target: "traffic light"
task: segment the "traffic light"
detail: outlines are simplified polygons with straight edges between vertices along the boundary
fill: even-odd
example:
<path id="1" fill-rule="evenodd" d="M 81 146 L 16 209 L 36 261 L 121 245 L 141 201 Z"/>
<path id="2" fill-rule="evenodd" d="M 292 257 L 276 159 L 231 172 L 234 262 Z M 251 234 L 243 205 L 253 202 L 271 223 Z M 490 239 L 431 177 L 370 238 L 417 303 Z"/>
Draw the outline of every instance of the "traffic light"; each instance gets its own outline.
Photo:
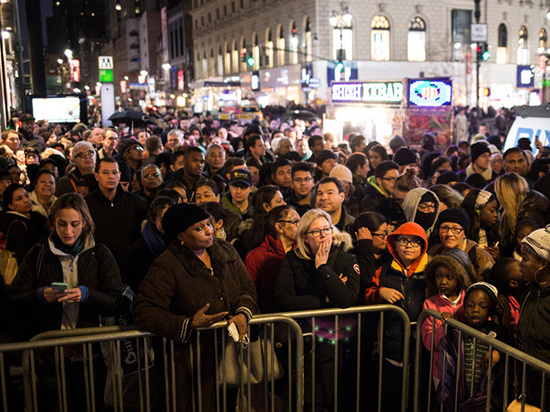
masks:
<path id="1" fill-rule="evenodd" d="M 490 88 L 486 87 L 485 87 L 483 91 L 483 93 L 485 97 L 489 97 L 491 95 L 491 91 Z"/>
<path id="2" fill-rule="evenodd" d="M 255 63 L 255 59 L 253 58 L 252 53 L 249 52 L 247 55 L 246 62 L 249 65 L 247 66 L 253 67 Z"/>
<path id="3" fill-rule="evenodd" d="M 478 62 L 482 61 L 486 61 L 490 59 L 491 55 L 488 49 L 488 44 L 486 43 L 479 43 L 476 45 L 477 59 Z"/>

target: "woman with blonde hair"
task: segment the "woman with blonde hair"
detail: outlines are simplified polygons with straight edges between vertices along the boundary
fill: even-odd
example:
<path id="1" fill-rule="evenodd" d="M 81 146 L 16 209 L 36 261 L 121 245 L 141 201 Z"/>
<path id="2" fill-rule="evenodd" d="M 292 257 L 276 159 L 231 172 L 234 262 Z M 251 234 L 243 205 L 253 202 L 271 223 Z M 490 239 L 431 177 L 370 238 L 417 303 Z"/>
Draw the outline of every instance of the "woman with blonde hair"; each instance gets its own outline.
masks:
<path id="1" fill-rule="evenodd" d="M 501 257 L 513 257 L 513 250 L 515 245 L 514 238 L 514 232 L 517 224 L 520 220 L 527 219 L 531 219 L 538 223 L 539 227 L 544 227 L 550 219 L 550 201 L 542 194 L 534 190 L 530 190 L 527 181 L 522 177 L 515 173 L 506 173 L 496 179 L 494 187 L 496 196 L 504 211 L 501 217 L 499 228 Z"/>
<path id="2" fill-rule="evenodd" d="M 352 245 L 350 235 L 340 233 L 333 225 L 329 214 L 319 209 L 311 209 L 303 215 L 296 230 L 297 247 L 287 253 L 282 263 L 275 287 L 275 296 L 279 311 L 292 311 L 339 307 L 344 308 L 355 304 L 358 300 L 360 285 L 360 270 L 355 256 L 344 251 Z M 316 320 L 316 324 L 321 330 L 316 329 L 315 334 L 323 334 L 324 340 L 315 343 L 315 404 L 320 411 L 325 406 L 329 411 L 334 404 L 334 367 L 335 363 L 334 348 L 330 341 L 335 339 L 333 318 L 329 320 Z M 305 392 L 304 402 L 311 407 L 312 401 L 312 360 L 310 356 L 305 356 Z M 310 353 L 305 349 L 303 353 Z M 342 337 L 341 332 L 338 337 Z"/>

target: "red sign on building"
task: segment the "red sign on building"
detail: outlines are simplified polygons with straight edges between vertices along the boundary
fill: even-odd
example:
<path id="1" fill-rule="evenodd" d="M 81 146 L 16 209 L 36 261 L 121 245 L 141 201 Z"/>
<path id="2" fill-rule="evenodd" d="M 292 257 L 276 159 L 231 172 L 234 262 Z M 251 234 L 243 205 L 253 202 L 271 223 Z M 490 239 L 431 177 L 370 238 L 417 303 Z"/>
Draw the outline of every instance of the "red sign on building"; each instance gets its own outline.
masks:
<path id="1" fill-rule="evenodd" d="M 74 82 L 80 82 L 80 61 L 77 59 L 71 59 L 70 61 L 70 65 L 71 81 Z"/>

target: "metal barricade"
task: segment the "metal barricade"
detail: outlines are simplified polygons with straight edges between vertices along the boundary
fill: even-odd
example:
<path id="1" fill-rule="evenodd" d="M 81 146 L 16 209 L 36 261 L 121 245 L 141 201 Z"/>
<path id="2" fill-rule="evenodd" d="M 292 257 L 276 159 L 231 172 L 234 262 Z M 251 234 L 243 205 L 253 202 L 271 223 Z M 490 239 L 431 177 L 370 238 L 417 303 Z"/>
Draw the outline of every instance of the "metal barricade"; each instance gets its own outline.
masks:
<path id="1" fill-rule="evenodd" d="M 362 378 L 363 367 L 366 362 L 363 358 L 361 351 L 365 326 L 364 319 L 366 314 L 379 314 L 377 330 L 378 371 L 377 378 L 373 383 L 377 384 L 378 398 L 377 411 L 390 411 L 385 405 L 389 400 L 382 399 L 385 355 L 383 338 L 387 320 L 385 314 L 390 313 L 402 320 L 402 335 L 404 344 L 402 346 L 402 358 L 401 385 L 397 382 L 393 382 L 396 388 L 393 393 L 397 399 L 401 399 L 399 411 L 406 412 L 409 397 L 408 392 L 410 352 L 411 326 L 410 320 L 405 311 L 395 305 L 386 304 L 352 307 L 344 309 L 328 309 L 278 313 L 276 315 L 287 316 L 300 321 L 308 320 L 309 324 L 303 336 L 311 338 L 311 367 L 309 371 L 305 370 L 306 377 L 310 376 L 311 386 L 311 398 L 306 394 L 304 399 L 313 412 L 316 410 L 316 386 L 322 384 L 317 382 L 316 359 L 316 348 L 320 343 L 325 343 L 329 338 L 329 344 L 334 346 L 334 363 L 333 386 L 334 400 L 331 410 L 338 412 L 339 410 L 347 412 L 365 410 L 374 410 L 373 399 L 368 399 L 365 393 L 362 383 Z M 358 351 L 351 356 L 352 361 L 356 362 L 353 366 L 353 375 L 349 380 L 349 385 L 355 385 L 354 398 L 351 407 L 348 399 L 339 400 L 340 393 L 339 389 L 341 376 L 349 377 L 342 373 L 342 354 L 340 350 L 340 346 L 347 346 Z M 354 335 L 355 341 L 346 341 L 345 332 L 350 318 L 355 318 L 357 327 Z M 320 319 L 333 318 L 333 329 L 324 334 L 319 329 Z M 347 401 L 344 406 L 341 401 Z M 258 315 L 259 319 L 265 315 Z"/>
<path id="2" fill-rule="evenodd" d="M 463 401 L 483 403 L 486 411 L 495 410 L 494 398 L 498 398 L 495 403 L 502 403 L 501 407 L 504 412 L 515 398 L 514 394 L 510 395 L 511 383 L 517 384 L 517 394 L 521 401 L 517 404 L 518 410 L 525 411 L 528 373 L 541 373 L 540 410 L 545 411 L 545 396 L 546 376 L 550 374 L 550 365 L 512 347 L 496 339 L 496 334 L 492 333 L 488 335 L 481 332 L 452 318 L 447 319 L 443 325 L 443 316 L 435 310 L 425 310 L 419 317 L 417 331 L 414 382 L 414 412 L 419 412 L 424 406 L 426 411 L 441 410 L 457 412 Z M 447 384 L 452 390 L 454 398 L 448 398 L 445 406 L 435 394 L 433 384 L 434 356 L 438 349 L 441 374 L 439 385 Z M 422 376 L 422 346 L 429 341 L 429 374 Z M 465 338 L 470 342 L 470 364 L 466 370 L 466 357 L 460 348 Z M 489 354 L 486 369 L 482 370 L 476 361 L 482 350 Z M 474 388 L 474 377 L 477 371 L 484 374 L 486 384 L 481 388 Z M 430 336 L 426 335 L 423 344 L 422 325 L 425 320 L 439 326 L 431 328 Z M 459 345 L 455 358 L 449 355 L 447 349 L 448 338 Z M 445 376 L 449 360 L 456 361 L 455 377 Z M 469 387 L 465 386 L 460 370 L 472 376 Z M 437 342 L 436 327 L 443 328 L 444 338 Z M 493 366 L 492 358 L 498 356 L 492 351 L 499 351 L 498 362 Z M 426 388 L 424 402 L 422 398 L 422 388 Z M 446 339 L 442 351 L 438 346 Z M 464 399 L 459 399 L 460 393 L 464 393 Z M 494 371 L 498 367 L 498 379 Z M 517 379 L 521 374 L 521 382 Z M 433 403 L 440 403 L 436 407 Z"/>
<path id="3" fill-rule="evenodd" d="M 130 407 L 134 410 L 147 411 L 155 410 L 170 411 L 182 410 L 186 407 L 178 406 L 178 390 L 177 381 L 183 373 L 179 361 L 178 353 L 183 348 L 190 353 L 193 394 L 192 411 L 213 411 L 202 406 L 201 391 L 205 390 L 201 376 L 211 372 L 201 366 L 201 361 L 207 363 L 212 355 L 216 366 L 219 362 L 218 353 L 223 357 L 225 352 L 218 344 L 225 345 L 225 328 L 228 322 L 220 322 L 207 329 L 197 330 L 192 344 L 184 345 L 130 328 L 106 327 L 60 331 L 51 331 L 38 335 L 28 342 L 0 344 L 0 380 L 3 411 L 22 410 L 22 403 L 13 407 L 8 394 L 5 355 L 9 353 L 18 353 L 23 355 L 23 367 L 25 410 L 35 412 L 43 410 L 70 411 L 77 410 L 94 411 L 100 408 L 99 402 L 110 392 L 112 410 L 118 412 Z M 265 316 L 250 320 L 248 329 L 258 327 L 273 331 L 274 325 L 285 324 L 292 333 L 293 341 L 287 344 L 293 351 L 292 368 L 288 367 L 286 378 L 293 390 L 288 400 L 294 403 L 293 411 L 302 412 L 303 342 L 299 326 L 293 319 L 281 316 Z M 248 381 L 243 381 L 238 388 L 227 388 L 216 367 L 215 411 L 227 411 L 226 395 L 240 390 L 238 411 L 250 411 L 253 399 L 251 386 L 263 386 L 265 393 L 273 394 L 276 380 L 268 378 L 269 374 L 273 375 L 276 355 L 267 351 L 263 361 L 267 361 L 267 355 L 271 355 L 270 367 L 264 368 L 262 385 L 250 385 L 251 364 L 250 351 L 243 351 L 249 355 L 239 358 L 241 370 L 247 370 Z M 213 340 L 215 352 L 207 357 L 201 350 L 201 346 L 209 346 L 207 333 L 216 334 Z M 75 396 L 71 388 L 76 386 L 84 396 L 78 408 L 71 406 L 71 397 Z M 45 381 L 52 383 L 53 393 L 47 393 L 47 397 L 54 400 L 54 405 L 42 402 Z M 265 396 L 263 400 L 265 411 L 276 411 L 273 398 Z M 273 333 L 264 333 L 270 342 L 264 339 L 264 348 L 273 347 Z M 99 373 L 106 368 L 106 379 Z M 134 405 L 128 406 L 128 400 L 132 401 Z"/>

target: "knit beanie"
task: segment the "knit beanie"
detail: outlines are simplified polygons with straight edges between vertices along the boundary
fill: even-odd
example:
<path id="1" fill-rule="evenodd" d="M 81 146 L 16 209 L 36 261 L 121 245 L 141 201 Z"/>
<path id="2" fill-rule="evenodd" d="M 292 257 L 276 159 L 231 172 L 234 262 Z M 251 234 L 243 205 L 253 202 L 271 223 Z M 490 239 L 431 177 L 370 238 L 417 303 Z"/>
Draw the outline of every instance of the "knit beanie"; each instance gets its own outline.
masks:
<path id="1" fill-rule="evenodd" d="M 210 217 L 208 213 L 194 204 L 189 204 L 186 203 L 182 204 L 177 204 L 170 207 L 163 216 L 162 223 L 162 227 L 165 233 L 166 240 L 169 241 L 177 238 L 178 234 L 184 231 L 196 223 L 204 220 Z"/>
<path id="2" fill-rule="evenodd" d="M 452 182 L 458 182 L 458 176 L 456 172 L 445 170 L 447 171 L 444 171 L 437 177 L 436 184 L 448 184 Z"/>
<path id="3" fill-rule="evenodd" d="M 399 135 L 395 135 L 389 142 L 390 149 L 391 149 L 393 153 L 395 153 L 402 147 L 408 147 L 407 143 L 404 138 Z"/>
<path id="4" fill-rule="evenodd" d="M 485 153 L 489 153 L 490 154 L 491 152 L 489 148 L 486 144 L 479 142 L 472 144 L 470 150 L 472 164 L 473 162 L 474 164 L 478 157 L 479 157 Z"/>
<path id="5" fill-rule="evenodd" d="M 336 165 L 331 171 L 329 176 L 338 178 L 340 181 L 344 182 L 353 183 L 353 179 L 351 171 L 346 166 L 340 165 Z"/>
<path id="6" fill-rule="evenodd" d="M 536 230 L 534 231 L 522 240 L 522 244 L 526 244 L 531 247 L 538 256 L 548 262 L 550 262 L 550 225 L 547 225 L 545 228 Z"/>
<path id="7" fill-rule="evenodd" d="M 446 223 L 455 223 L 460 225 L 464 229 L 466 237 L 468 234 L 469 222 L 469 218 L 466 212 L 463 208 L 448 208 L 440 213 L 438 219 L 436 226 L 438 231 L 441 224 Z"/>
<path id="8" fill-rule="evenodd" d="M 500 304 L 498 300 L 498 289 L 493 285 L 486 282 L 477 282 L 469 286 L 465 294 L 464 301 L 465 303 L 469 295 L 469 294 L 476 290 L 482 290 L 486 292 L 490 298 L 495 308 L 499 306 Z"/>
<path id="9" fill-rule="evenodd" d="M 407 147 L 402 147 L 397 150 L 393 157 L 393 161 L 397 163 L 399 166 L 403 166 L 417 163 L 417 157 L 415 152 Z"/>

